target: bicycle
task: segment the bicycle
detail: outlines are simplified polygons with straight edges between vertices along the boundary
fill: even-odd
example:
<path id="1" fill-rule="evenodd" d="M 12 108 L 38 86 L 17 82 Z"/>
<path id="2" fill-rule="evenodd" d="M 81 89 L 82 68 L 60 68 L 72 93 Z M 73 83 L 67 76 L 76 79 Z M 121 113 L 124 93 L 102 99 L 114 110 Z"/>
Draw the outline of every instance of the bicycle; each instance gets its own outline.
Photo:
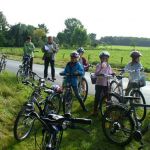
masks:
<path id="1" fill-rule="evenodd" d="M 124 104 L 127 104 L 128 103 L 130 107 L 130 103 L 127 98 L 126 100 L 126 95 L 125 93 L 126 89 L 123 89 L 123 81 L 122 81 L 124 77 L 123 74 L 123 70 L 119 70 L 122 71 L 117 77 L 116 75 L 116 79 L 111 81 L 110 85 L 111 89 L 111 91 L 116 93 L 121 100 L 120 102 Z M 140 81 L 140 76 L 139 77 L 132 82 L 132 88 L 129 93 L 129 95 L 135 97 L 139 97 L 139 99 L 134 102 L 137 103 L 146 104 L 145 98 L 144 97 L 141 91 L 140 92 L 140 87 L 144 86 L 145 84 L 146 83 L 142 83 L 138 82 Z M 145 119 L 146 115 L 146 108 L 143 109 L 139 108 L 135 108 L 137 109 L 137 113 L 139 117 L 138 116 L 139 120 L 139 121 L 143 121 Z M 139 71 L 139 69 L 137 70 L 127 70 L 127 72 L 138 72 L 139 74 L 140 75 L 140 74 L 141 68 Z"/>
<path id="2" fill-rule="evenodd" d="M 49 114 L 47 117 L 38 115 L 38 114 L 31 109 L 30 114 L 38 120 L 42 125 L 42 140 L 41 144 L 39 148 L 43 150 L 59 150 L 60 148 L 61 143 L 63 136 L 63 131 L 67 129 L 67 128 L 74 129 L 79 129 L 85 132 L 90 133 L 82 127 L 75 125 L 77 124 L 81 124 L 90 125 L 92 121 L 90 120 L 92 119 L 78 118 L 72 118 L 70 114 L 65 114 L 64 116 L 53 114 Z"/>
<path id="3" fill-rule="evenodd" d="M 125 145 L 129 144 L 132 141 L 133 137 L 136 141 L 140 141 L 141 145 L 140 150 L 143 146 L 142 138 L 145 133 L 150 129 L 150 124 L 148 125 L 144 128 L 142 128 L 142 125 L 140 121 L 139 123 L 138 117 L 136 111 L 136 107 L 146 108 L 150 107 L 150 105 L 144 104 L 138 104 L 133 102 L 137 99 L 139 98 L 137 97 L 128 96 L 129 101 L 131 101 L 130 109 L 129 107 L 124 107 L 126 106 L 121 104 L 117 105 L 111 105 L 106 111 L 102 119 L 102 128 L 104 133 L 107 138 L 108 139 L 112 142 L 119 145 Z"/>
<path id="4" fill-rule="evenodd" d="M 58 114 L 60 110 L 61 104 L 61 100 L 56 93 L 54 89 L 55 88 L 46 87 L 44 79 L 40 78 L 39 81 L 38 85 L 35 85 L 35 84 L 28 81 L 23 81 L 24 84 L 27 85 L 31 86 L 33 89 L 33 91 L 31 95 L 28 99 L 27 102 L 24 103 L 15 120 L 14 125 L 14 136 L 16 140 L 21 141 L 28 137 L 33 127 L 35 119 L 28 113 L 28 109 L 33 108 L 34 111 L 36 109 L 40 115 L 46 115 L 50 113 L 54 113 Z M 45 90 L 43 91 L 49 95 L 44 99 L 42 98 L 41 93 L 42 90 Z"/>
<path id="5" fill-rule="evenodd" d="M 79 92 L 83 100 L 83 102 L 85 102 L 87 98 L 88 92 L 89 87 L 88 89 L 88 83 L 85 77 L 83 76 L 79 78 L 79 81 L 78 86 Z M 88 67 L 88 68 L 92 67 L 93 69 L 93 65 L 89 64 Z M 85 73 L 87 70 L 87 68 L 84 68 Z"/>
<path id="6" fill-rule="evenodd" d="M 29 55 L 25 55 L 24 57 L 23 55 L 22 65 L 19 65 L 19 68 L 16 75 L 18 83 L 19 83 L 27 79 L 30 79 L 31 81 L 34 80 L 33 73 L 32 75 L 32 70 L 30 68 L 30 61 L 31 57 Z"/>
<path id="7" fill-rule="evenodd" d="M 5 71 L 6 65 L 6 61 L 7 63 L 6 58 L 8 57 L 4 54 L 2 54 L 0 62 L 0 71 L 1 73 L 4 69 Z"/>

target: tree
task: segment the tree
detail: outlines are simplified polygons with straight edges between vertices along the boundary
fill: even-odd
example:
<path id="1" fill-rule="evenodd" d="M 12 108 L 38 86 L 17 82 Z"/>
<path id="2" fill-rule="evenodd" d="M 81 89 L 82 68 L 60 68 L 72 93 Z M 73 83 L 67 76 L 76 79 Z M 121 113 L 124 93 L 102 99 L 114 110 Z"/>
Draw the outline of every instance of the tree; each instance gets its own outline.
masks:
<path id="1" fill-rule="evenodd" d="M 48 32 L 48 29 L 45 24 L 38 24 L 38 28 L 41 29 L 43 29 L 47 35 Z"/>
<path id="2" fill-rule="evenodd" d="M 97 44 L 96 35 L 95 33 L 91 33 L 88 35 L 90 40 L 90 45 L 96 47 Z"/>
<path id="3" fill-rule="evenodd" d="M 6 18 L 3 13 L 4 12 L 0 11 L 0 46 L 5 46 L 6 41 L 6 37 L 7 31 L 9 28 L 9 24 L 7 22 Z"/>
<path id="4" fill-rule="evenodd" d="M 76 27 L 72 35 L 72 43 L 78 46 L 79 47 L 84 46 L 86 43 L 88 38 L 87 33 L 85 29 L 80 27 L 81 28 Z"/>

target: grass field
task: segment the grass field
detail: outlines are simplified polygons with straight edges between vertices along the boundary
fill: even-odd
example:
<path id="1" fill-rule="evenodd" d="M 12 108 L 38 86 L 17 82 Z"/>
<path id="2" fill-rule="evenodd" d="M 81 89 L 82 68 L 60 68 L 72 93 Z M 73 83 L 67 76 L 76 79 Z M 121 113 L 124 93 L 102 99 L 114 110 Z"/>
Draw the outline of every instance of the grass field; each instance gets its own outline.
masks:
<path id="1" fill-rule="evenodd" d="M 31 136 L 27 139 L 22 142 L 18 142 L 14 139 L 13 134 L 13 124 L 16 116 L 22 104 L 24 103 L 31 92 L 31 89 L 21 84 L 18 84 L 16 80 L 16 76 L 13 74 L 6 72 L 1 74 L 0 75 L 0 129 L 0 150 L 36 150 L 39 148 L 36 148 L 35 149 L 33 131 Z M 73 116 L 91 118 L 93 122 L 91 126 L 85 126 L 86 129 L 90 130 L 90 134 L 87 134 L 81 131 L 68 129 L 68 130 L 64 132 L 63 140 L 62 141 L 61 150 L 116 150 L 137 150 L 140 144 L 134 141 L 133 141 L 128 145 L 124 147 L 119 147 L 114 144 L 111 144 L 105 137 L 102 131 L 101 124 L 101 116 L 95 117 L 91 117 L 90 113 L 91 113 L 93 106 L 93 101 L 94 97 L 90 96 L 89 95 L 87 100 L 86 105 L 89 110 L 90 111 L 86 113 L 82 111 L 77 100 L 74 100 L 73 107 Z M 144 139 L 144 143 L 146 144 L 144 149 L 149 150 L 150 144 L 150 135 L 149 133 L 145 135 Z M 37 140 L 39 141 L 41 137 L 40 129 L 37 135 Z M 149 113 L 145 122 L 146 123 L 150 121 L 150 115 Z"/>
<path id="2" fill-rule="evenodd" d="M 123 68 L 131 59 L 129 55 L 133 48 L 129 46 L 108 46 L 104 49 L 106 49 L 110 52 L 111 56 L 109 60 L 110 65 L 111 65 L 116 73 L 118 68 Z M 150 80 L 150 63 L 149 59 L 150 55 L 150 47 L 137 47 L 138 50 L 142 52 L 143 57 L 141 57 L 141 63 L 143 64 L 146 74 L 147 80 Z M 55 63 L 57 67 L 61 67 L 63 68 L 70 59 L 70 53 L 75 49 L 67 49 L 69 50 L 64 49 L 60 49 L 56 56 L 56 59 Z M 3 53 L 7 54 L 9 60 L 10 59 L 16 60 L 20 60 L 22 59 L 22 55 L 23 53 L 22 48 L 0 48 L 0 54 Z M 99 61 L 99 54 L 103 49 L 104 47 L 98 47 L 98 49 L 88 50 L 86 50 L 84 56 L 88 59 L 89 63 L 94 65 L 98 63 Z M 38 47 L 36 50 L 40 51 L 35 53 L 34 63 L 41 64 L 43 64 L 43 62 L 42 58 L 43 54 L 41 50 Z M 94 68 L 93 69 L 94 71 Z"/>

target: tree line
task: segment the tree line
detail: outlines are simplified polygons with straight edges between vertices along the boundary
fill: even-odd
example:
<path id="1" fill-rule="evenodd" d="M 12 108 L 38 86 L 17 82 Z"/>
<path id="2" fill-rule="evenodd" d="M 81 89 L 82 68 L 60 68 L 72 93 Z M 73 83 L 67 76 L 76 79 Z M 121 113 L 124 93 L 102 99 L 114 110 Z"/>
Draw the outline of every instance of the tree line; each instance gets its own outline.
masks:
<path id="1" fill-rule="evenodd" d="M 67 18 L 64 23 L 65 25 L 65 29 L 61 32 L 58 33 L 56 37 L 54 37 L 55 42 L 59 44 L 59 46 L 64 48 L 77 47 L 83 46 L 86 47 L 95 47 L 95 48 L 99 45 L 114 45 L 135 46 L 150 46 L 150 38 L 127 37 L 108 36 L 102 37 L 99 39 L 96 38 L 96 34 L 94 33 L 87 33 L 87 30 L 81 22 L 81 21 L 75 18 Z M 38 24 L 38 26 L 36 27 L 32 25 L 26 25 L 22 23 L 20 23 L 13 25 L 8 24 L 7 20 L 5 16 L 1 10 L 0 13 L 0 47 L 22 47 L 26 38 L 29 34 L 32 38 L 32 40 L 36 47 L 40 47 L 45 43 L 47 39 L 46 36 L 49 32 L 48 28 L 47 27 L 44 23 L 42 24 Z"/>

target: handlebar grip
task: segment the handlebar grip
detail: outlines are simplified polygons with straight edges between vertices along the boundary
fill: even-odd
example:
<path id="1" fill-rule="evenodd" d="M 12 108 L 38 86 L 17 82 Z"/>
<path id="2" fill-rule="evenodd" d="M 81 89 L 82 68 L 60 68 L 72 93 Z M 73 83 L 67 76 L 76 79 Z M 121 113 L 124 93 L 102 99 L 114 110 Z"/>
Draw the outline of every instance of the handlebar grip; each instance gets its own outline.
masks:
<path id="1" fill-rule="evenodd" d="M 79 118 L 73 118 L 75 119 L 71 119 L 72 124 L 73 123 L 77 123 L 90 125 L 92 122 L 92 120 L 91 119 Z"/>

